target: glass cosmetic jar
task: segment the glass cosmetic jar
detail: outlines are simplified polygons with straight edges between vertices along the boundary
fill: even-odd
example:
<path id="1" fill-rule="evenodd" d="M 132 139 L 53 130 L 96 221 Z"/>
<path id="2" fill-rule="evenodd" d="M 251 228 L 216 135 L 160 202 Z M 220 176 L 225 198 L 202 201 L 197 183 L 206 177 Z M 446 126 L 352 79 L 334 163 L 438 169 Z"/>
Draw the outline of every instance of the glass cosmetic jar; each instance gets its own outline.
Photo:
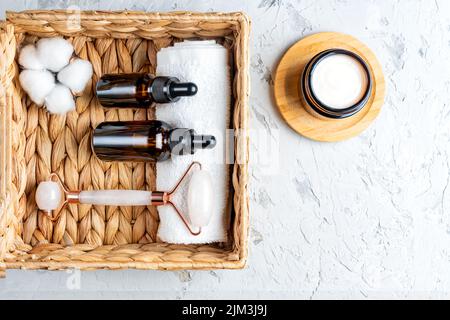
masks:
<path id="1" fill-rule="evenodd" d="M 372 93 L 373 83 L 373 78 L 370 69 L 364 59 L 355 53 L 347 50 L 339 49 L 331 49 L 322 52 L 315 56 L 306 66 L 304 70 L 300 81 L 301 89 L 301 93 L 305 101 L 305 107 L 312 115 L 327 119 L 343 119 L 351 117 L 358 113 L 366 106 Z"/>

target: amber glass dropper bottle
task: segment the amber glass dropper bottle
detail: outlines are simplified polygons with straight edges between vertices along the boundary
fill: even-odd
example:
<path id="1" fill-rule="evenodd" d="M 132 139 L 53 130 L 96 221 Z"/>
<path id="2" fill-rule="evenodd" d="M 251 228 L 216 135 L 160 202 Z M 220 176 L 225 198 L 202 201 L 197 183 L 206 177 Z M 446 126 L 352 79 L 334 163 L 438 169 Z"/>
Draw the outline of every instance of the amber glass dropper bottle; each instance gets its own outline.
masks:
<path id="1" fill-rule="evenodd" d="M 154 76 L 150 74 L 142 73 L 132 73 L 128 74 L 109 74 L 103 75 L 97 83 L 96 88 L 96 95 L 103 107 L 122 108 L 146 108 L 150 107 L 155 103 L 168 103 L 178 101 L 181 97 L 194 96 L 197 92 L 197 86 L 191 82 L 183 83 L 174 77 Z"/>
<path id="2" fill-rule="evenodd" d="M 184 155 L 193 154 L 199 149 L 211 149 L 215 147 L 216 143 L 215 137 L 211 135 L 198 135 L 193 129 L 175 128 L 164 122 L 156 120 L 150 120 L 148 121 L 106 122 L 100 124 L 94 131 L 92 139 L 92 149 L 99 159 L 107 161 L 164 161 L 169 159 L 173 155 Z"/>

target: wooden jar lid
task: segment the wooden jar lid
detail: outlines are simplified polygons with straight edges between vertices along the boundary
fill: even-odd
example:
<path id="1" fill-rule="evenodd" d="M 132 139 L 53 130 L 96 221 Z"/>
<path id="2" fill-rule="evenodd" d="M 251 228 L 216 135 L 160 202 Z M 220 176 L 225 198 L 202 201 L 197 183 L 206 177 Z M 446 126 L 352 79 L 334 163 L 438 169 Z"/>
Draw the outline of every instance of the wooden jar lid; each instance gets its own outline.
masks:
<path id="1" fill-rule="evenodd" d="M 381 66 L 373 52 L 365 45 L 353 37 L 339 33 L 319 33 L 300 40 L 287 51 L 281 60 L 276 71 L 274 81 L 274 94 L 276 103 L 281 114 L 287 123 L 300 134 L 310 139 L 319 141 L 330 142 L 342 141 L 356 136 L 363 132 L 373 122 L 380 112 L 385 99 L 385 81 Z M 373 91 L 365 108 L 351 118 L 335 120 L 322 119 L 312 115 L 304 107 L 305 103 L 300 92 L 300 80 L 303 71 L 308 62 L 319 53 L 329 49 L 345 49 L 356 53 L 366 61 L 372 73 L 373 79 Z"/>

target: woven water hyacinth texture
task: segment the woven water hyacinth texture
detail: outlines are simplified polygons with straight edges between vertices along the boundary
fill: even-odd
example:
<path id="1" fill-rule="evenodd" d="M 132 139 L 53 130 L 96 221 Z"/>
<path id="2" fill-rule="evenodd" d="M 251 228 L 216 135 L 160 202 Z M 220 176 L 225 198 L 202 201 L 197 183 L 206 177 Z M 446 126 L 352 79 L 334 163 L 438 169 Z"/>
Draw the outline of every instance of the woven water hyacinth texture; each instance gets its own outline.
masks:
<path id="1" fill-rule="evenodd" d="M 234 72 L 234 107 L 233 128 L 246 129 L 247 115 L 246 101 L 248 94 L 247 73 L 248 57 L 247 48 L 249 21 L 243 14 L 144 13 L 132 12 L 118 13 L 80 12 L 76 24 L 67 23 L 70 13 L 50 11 L 7 13 L 7 22 L 1 25 L 0 36 L 2 87 L 0 101 L 3 139 L 1 164 L 2 184 L 2 210 L 0 214 L 0 268 L 42 268 L 57 269 L 76 267 L 85 269 L 106 268 L 175 269 L 196 268 L 237 268 L 243 266 L 246 256 L 248 218 L 247 197 L 247 137 L 236 136 L 235 153 L 239 161 L 234 166 L 233 174 L 234 204 L 230 244 L 195 246 L 179 246 L 157 243 L 156 234 L 159 220 L 156 207 L 124 207 L 69 205 L 54 223 L 43 213 L 37 210 L 34 195 L 38 183 L 47 179 L 52 172 L 56 172 L 70 190 L 109 189 L 128 189 L 155 190 L 155 164 L 145 163 L 101 162 L 92 153 L 90 143 L 92 129 L 103 121 L 117 121 L 154 119 L 154 109 L 142 110 L 103 109 L 95 97 L 95 83 L 105 73 L 154 72 L 156 67 L 156 54 L 159 49 L 184 39 L 195 38 L 216 39 L 230 50 Z M 40 37 L 63 36 L 73 44 L 76 55 L 92 62 L 94 73 L 92 80 L 76 102 L 76 111 L 63 116 L 52 115 L 33 103 L 20 88 L 18 81 L 19 67 L 17 63 L 17 53 L 24 44 L 35 43 Z"/>
<path id="2" fill-rule="evenodd" d="M 56 172 L 64 181 L 69 190 L 133 189 L 155 190 L 155 169 L 154 164 L 113 162 L 104 162 L 97 159 L 92 153 L 90 143 L 92 130 L 103 121 L 145 120 L 154 118 L 154 110 L 108 109 L 102 108 L 95 96 L 95 85 L 100 76 L 106 73 L 155 72 L 154 56 L 159 47 L 170 45 L 172 39 L 150 41 L 141 39 L 122 40 L 109 38 L 93 39 L 86 37 L 68 37 L 74 46 L 76 55 L 92 62 L 94 75 L 83 95 L 76 100 L 76 112 L 71 112 L 64 116 L 51 115 L 42 108 L 38 107 L 23 95 L 22 105 L 27 112 L 25 159 L 27 182 L 23 196 L 27 203 L 23 221 L 23 238 L 25 243 L 33 245 L 45 241 L 67 245 L 78 243 L 86 243 L 95 245 L 112 244 L 145 243 L 154 242 L 158 223 L 158 216 L 155 207 L 107 207 L 103 206 L 71 205 L 64 210 L 55 224 L 44 213 L 37 210 L 34 197 L 37 182 L 48 179 L 51 172 Z M 34 37 L 22 40 L 17 43 L 36 41 Z"/>

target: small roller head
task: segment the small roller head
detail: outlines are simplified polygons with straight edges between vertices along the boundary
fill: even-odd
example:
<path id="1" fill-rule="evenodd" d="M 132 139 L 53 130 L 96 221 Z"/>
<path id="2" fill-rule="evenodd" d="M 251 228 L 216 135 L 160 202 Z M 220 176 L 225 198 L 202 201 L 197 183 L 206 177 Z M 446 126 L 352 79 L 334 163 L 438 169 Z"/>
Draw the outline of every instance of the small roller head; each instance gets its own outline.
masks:
<path id="1" fill-rule="evenodd" d="M 62 191 L 58 183 L 53 181 L 44 181 L 39 184 L 36 192 L 35 199 L 39 209 L 43 211 L 47 211 L 47 212 L 55 210 L 61 205 L 62 197 Z"/>
<path id="2" fill-rule="evenodd" d="M 191 224 L 197 227 L 202 227 L 208 225 L 211 218 L 214 207 L 214 196 L 212 179 L 210 174 L 204 170 L 200 170 L 193 173 L 190 180 L 188 190 L 188 213 Z"/>

